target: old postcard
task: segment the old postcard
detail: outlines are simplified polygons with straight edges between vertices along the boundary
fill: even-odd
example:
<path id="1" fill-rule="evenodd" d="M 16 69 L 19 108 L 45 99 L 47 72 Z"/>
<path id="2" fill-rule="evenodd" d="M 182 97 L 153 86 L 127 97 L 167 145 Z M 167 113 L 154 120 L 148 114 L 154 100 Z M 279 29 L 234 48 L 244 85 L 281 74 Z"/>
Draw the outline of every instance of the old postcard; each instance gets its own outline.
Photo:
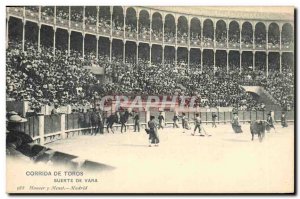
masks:
<path id="1" fill-rule="evenodd" d="M 36 6 L 6 6 L 6 189 L 8 193 L 197 193 L 295 193 L 295 187 L 295 109 L 295 67 L 294 63 L 295 41 L 294 7 L 225 7 L 85 6 Z"/>

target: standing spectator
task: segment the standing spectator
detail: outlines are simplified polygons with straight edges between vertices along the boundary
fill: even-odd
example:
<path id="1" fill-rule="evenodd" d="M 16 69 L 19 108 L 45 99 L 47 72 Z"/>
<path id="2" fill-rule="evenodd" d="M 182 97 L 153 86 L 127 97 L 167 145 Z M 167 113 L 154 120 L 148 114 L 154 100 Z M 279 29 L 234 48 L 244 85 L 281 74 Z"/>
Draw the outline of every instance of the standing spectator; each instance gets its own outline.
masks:
<path id="1" fill-rule="evenodd" d="M 159 122 L 158 129 L 162 128 L 163 130 L 163 122 L 164 118 L 162 114 L 162 113 L 161 111 L 158 117 Z"/>
<path id="2" fill-rule="evenodd" d="M 150 121 L 148 122 L 148 126 L 150 130 L 149 133 L 149 147 L 153 146 L 151 145 L 154 144 L 156 146 L 158 146 L 159 140 L 158 135 L 157 124 L 155 120 L 155 117 L 154 116 L 150 116 Z"/>
<path id="3" fill-rule="evenodd" d="M 56 105 L 53 106 L 55 107 L 51 110 L 51 114 L 58 114 L 58 106 Z"/>
<path id="4" fill-rule="evenodd" d="M 216 120 L 217 116 L 214 111 L 212 114 L 212 127 L 216 127 L 214 128 L 218 127 L 216 125 Z"/>
<path id="5" fill-rule="evenodd" d="M 288 127 L 287 121 L 286 117 L 285 112 L 282 112 L 281 119 L 281 124 L 283 128 L 286 127 Z"/>
<path id="6" fill-rule="evenodd" d="M 85 123 L 86 127 L 91 127 L 91 113 L 89 109 L 88 108 L 86 113 L 85 117 L 86 115 L 85 119 Z M 92 130 L 91 131 L 92 133 Z"/>
<path id="7" fill-rule="evenodd" d="M 270 111 L 267 116 L 267 118 L 266 123 L 267 121 L 266 129 L 269 134 L 272 127 L 274 130 L 274 132 L 276 132 L 274 124 L 273 116 L 272 118 L 271 113 Z"/>
<path id="8" fill-rule="evenodd" d="M 201 119 L 198 113 L 196 113 L 195 124 L 194 132 L 191 134 L 194 136 L 197 129 L 198 129 L 199 134 L 201 134 Z"/>
<path id="9" fill-rule="evenodd" d="M 84 113 L 84 109 L 81 109 L 78 115 L 79 128 L 81 128 L 85 127 L 85 120 Z"/>
<path id="10" fill-rule="evenodd" d="M 178 119 L 177 111 L 174 115 L 173 120 L 174 124 L 173 122 L 173 128 L 176 128 L 174 127 L 179 128 L 178 122 L 179 118 Z"/>
<path id="11" fill-rule="evenodd" d="M 182 119 L 182 123 L 183 133 L 185 133 L 185 129 L 188 129 L 189 131 L 189 127 L 186 115 L 184 114 L 186 113 L 182 113 L 182 117 L 181 115 Z"/>
<path id="12" fill-rule="evenodd" d="M 134 118 L 134 132 L 138 131 L 139 133 L 140 131 L 140 119 L 139 114 L 140 113 L 136 112 Z"/>
<path id="13" fill-rule="evenodd" d="M 91 136 L 94 132 L 96 136 L 97 133 L 98 119 L 98 114 L 96 113 L 96 109 L 92 109 L 94 110 L 91 112 Z"/>
<path id="14" fill-rule="evenodd" d="M 103 127 L 104 129 L 103 121 L 102 112 L 99 110 L 98 109 L 97 116 L 97 120 L 98 126 L 97 133 L 100 132 L 98 133 L 103 134 Z"/>

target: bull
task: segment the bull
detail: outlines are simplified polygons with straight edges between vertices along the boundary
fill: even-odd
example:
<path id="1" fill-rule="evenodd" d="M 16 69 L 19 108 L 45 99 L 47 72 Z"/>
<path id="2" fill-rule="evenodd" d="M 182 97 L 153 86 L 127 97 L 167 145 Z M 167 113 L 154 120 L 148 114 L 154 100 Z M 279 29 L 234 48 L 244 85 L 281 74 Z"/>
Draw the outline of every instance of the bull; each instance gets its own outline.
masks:
<path id="1" fill-rule="evenodd" d="M 254 135 L 258 135 L 259 140 L 260 142 L 264 139 L 265 135 L 266 127 L 266 121 L 258 120 L 256 121 L 252 121 L 250 125 L 250 131 L 252 135 L 252 142 L 254 139 Z"/>

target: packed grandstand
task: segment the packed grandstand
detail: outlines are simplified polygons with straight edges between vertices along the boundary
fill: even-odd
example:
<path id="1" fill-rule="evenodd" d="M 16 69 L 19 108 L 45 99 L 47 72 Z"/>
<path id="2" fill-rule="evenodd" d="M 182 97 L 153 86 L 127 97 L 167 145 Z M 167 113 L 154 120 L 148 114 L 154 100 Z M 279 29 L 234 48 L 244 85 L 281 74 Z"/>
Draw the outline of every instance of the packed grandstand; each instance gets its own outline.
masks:
<path id="1" fill-rule="evenodd" d="M 251 94 L 246 91 L 242 86 L 261 86 L 279 103 L 282 109 L 293 108 L 294 100 L 293 26 L 291 21 L 283 21 L 278 24 L 267 20 L 254 23 L 246 21 L 242 24 L 238 21 L 232 19 L 230 23 L 226 24 L 222 17 L 217 20 L 206 17 L 201 23 L 198 16 L 192 17 L 188 16 L 189 23 L 184 13 L 176 13 L 176 21 L 174 16 L 163 11 L 139 7 L 135 8 L 109 7 L 47 7 L 29 6 L 27 7 L 9 7 L 8 12 L 7 25 L 8 43 L 6 53 L 6 92 L 8 100 L 24 101 L 28 100 L 32 109 L 39 111 L 43 105 L 63 106 L 68 105 L 75 107 L 82 105 L 93 104 L 95 96 L 100 97 L 108 95 L 158 95 L 199 96 L 194 106 L 205 107 L 234 107 L 240 110 L 264 110 L 264 104 L 260 102 Z M 92 73 L 86 66 L 103 68 L 105 72 L 101 75 Z M 148 10 L 153 14 L 150 18 Z"/>

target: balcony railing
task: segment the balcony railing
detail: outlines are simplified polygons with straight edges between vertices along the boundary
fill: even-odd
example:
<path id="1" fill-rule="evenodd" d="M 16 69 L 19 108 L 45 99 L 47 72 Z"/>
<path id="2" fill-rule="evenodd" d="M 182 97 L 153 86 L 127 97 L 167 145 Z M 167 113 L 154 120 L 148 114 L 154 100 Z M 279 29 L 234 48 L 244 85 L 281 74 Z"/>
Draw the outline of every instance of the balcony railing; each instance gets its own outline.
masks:
<path id="1" fill-rule="evenodd" d="M 96 25 L 88 24 L 85 25 L 85 30 L 88 32 L 97 33 L 97 28 L 96 30 L 97 26 Z"/>
<path id="2" fill-rule="evenodd" d="M 163 41 L 163 37 L 159 35 L 152 34 L 152 39 L 151 37 L 152 41 L 153 42 L 162 42 Z"/>
<path id="3" fill-rule="evenodd" d="M 266 44 L 262 44 L 256 43 L 255 45 L 255 49 L 261 50 L 265 50 L 266 48 Z"/>
<path id="4" fill-rule="evenodd" d="M 190 45 L 196 47 L 201 45 L 201 43 L 200 39 L 192 39 L 190 43 Z"/>
<path id="5" fill-rule="evenodd" d="M 81 22 L 71 21 L 71 28 L 79 30 L 82 30 L 83 28 L 83 23 Z"/>
<path id="6" fill-rule="evenodd" d="M 216 47 L 219 48 L 227 48 L 227 43 L 225 42 L 216 42 Z"/>
<path id="7" fill-rule="evenodd" d="M 279 44 L 275 44 L 269 43 L 268 45 L 268 49 L 277 50 L 281 49 L 280 48 L 280 45 Z"/>
<path id="8" fill-rule="evenodd" d="M 69 26 L 69 20 L 61 18 L 62 17 L 58 17 L 56 20 L 56 24 L 59 26 L 62 26 L 68 28 Z"/>
<path id="9" fill-rule="evenodd" d="M 34 20 L 38 20 L 39 16 L 39 12 L 37 11 L 29 10 L 25 9 L 25 14 L 26 18 Z"/>
<path id="10" fill-rule="evenodd" d="M 98 29 L 98 33 L 109 36 L 110 34 L 111 29 L 110 26 L 99 26 Z"/>
<path id="11" fill-rule="evenodd" d="M 187 45 L 188 43 L 188 38 L 186 37 L 181 38 L 183 37 L 177 39 L 177 44 L 180 45 Z"/>
<path id="12" fill-rule="evenodd" d="M 234 49 L 239 49 L 240 47 L 240 43 L 238 42 L 229 42 L 228 45 L 229 48 Z"/>
<path id="13" fill-rule="evenodd" d="M 150 39 L 150 33 L 139 33 L 139 40 L 142 41 L 149 41 Z"/>
<path id="14" fill-rule="evenodd" d="M 8 7 L 7 10 L 8 8 L 8 12 L 14 15 L 18 16 L 23 17 L 24 7 Z"/>
<path id="15" fill-rule="evenodd" d="M 251 43 L 242 43 L 242 48 L 245 49 L 253 49 L 253 44 Z"/>
<path id="16" fill-rule="evenodd" d="M 54 23 L 54 16 L 50 16 L 45 13 L 42 13 L 41 16 L 41 22 L 46 23 L 53 25 Z"/>
<path id="17" fill-rule="evenodd" d="M 167 37 L 165 36 L 164 42 L 167 44 L 174 44 L 175 42 L 175 37 Z"/>
<path id="18" fill-rule="evenodd" d="M 113 29 L 112 34 L 114 37 L 123 38 L 124 36 L 124 31 L 123 30 L 119 30 Z"/>
<path id="19" fill-rule="evenodd" d="M 134 32 L 127 32 L 126 31 L 125 36 L 127 39 L 136 40 L 137 38 L 137 34 Z"/>

